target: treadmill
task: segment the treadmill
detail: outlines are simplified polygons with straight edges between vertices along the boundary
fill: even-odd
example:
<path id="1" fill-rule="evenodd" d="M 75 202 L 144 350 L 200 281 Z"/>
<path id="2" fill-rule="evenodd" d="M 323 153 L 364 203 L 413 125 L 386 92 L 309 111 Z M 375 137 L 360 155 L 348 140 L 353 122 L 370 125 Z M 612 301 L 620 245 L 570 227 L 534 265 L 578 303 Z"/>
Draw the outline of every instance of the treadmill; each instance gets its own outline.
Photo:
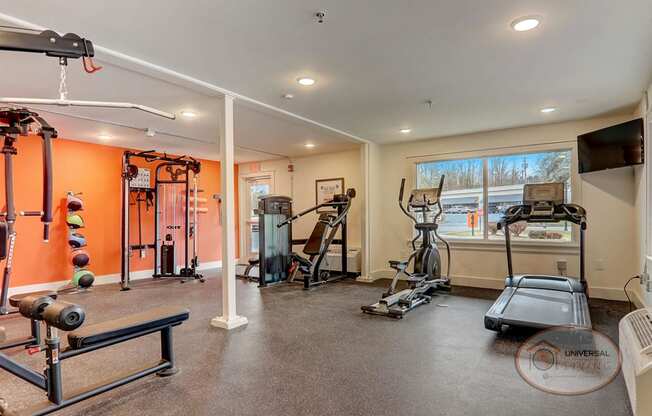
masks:
<path id="1" fill-rule="evenodd" d="M 585 278 L 585 261 L 584 257 L 585 247 L 586 211 L 579 205 L 564 202 L 564 183 L 546 183 L 542 184 L 525 184 L 523 192 L 523 204 L 509 207 L 497 227 L 504 230 L 508 268 L 508 274 L 503 292 L 485 315 L 484 324 L 487 329 L 500 332 L 504 326 L 545 329 L 560 326 L 574 327 L 580 329 L 591 329 L 591 322 L 587 298 L 588 288 Z M 568 221 L 579 226 L 580 232 L 580 275 L 579 280 L 570 277 L 532 274 L 513 275 L 511 245 L 509 225 L 521 221 L 532 223 L 554 223 Z"/>

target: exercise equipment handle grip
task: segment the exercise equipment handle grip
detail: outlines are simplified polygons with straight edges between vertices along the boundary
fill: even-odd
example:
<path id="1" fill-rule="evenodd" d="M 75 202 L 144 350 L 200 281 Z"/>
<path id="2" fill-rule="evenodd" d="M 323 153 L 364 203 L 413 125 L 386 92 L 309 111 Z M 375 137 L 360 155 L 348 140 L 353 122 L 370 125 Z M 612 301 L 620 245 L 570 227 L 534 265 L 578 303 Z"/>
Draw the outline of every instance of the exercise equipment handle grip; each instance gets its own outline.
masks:
<path id="1" fill-rule="evenodd" d="M 438 200 L 440 199 L 443 189 L 444 182 L 445 176 L 446 175 L 441 175 L 440 179 L 440 183 L 439 184 L 437 196 Z"/>
<path id="2" fill-rule="evenodd" d="M 406 179 L 404 178 L 402 178 L 400 187 L 399 198 L 399 203 L 402 203 L 403 199 L 405 183 Z"/>
<path id="3" fill-rule="evenodd" d="M 44 214 L 43 213 L 42 211 L 21 211 L 20 214 L 22 216 L 28 217 L 32 216 L 36 216 L 40 217 Z"/>
<path id="4" fill-rule="evenodd" d="M 42 130 L 43 146 L 43 207 L 41 219 L 43 223 L 43 237 L 44 241 L 49 241 L 49 225 L 52 221 L 52 197 L 53 191 L 52 168 L 52 151 L 51 140 L 53 132 L 45 129 Z"/>

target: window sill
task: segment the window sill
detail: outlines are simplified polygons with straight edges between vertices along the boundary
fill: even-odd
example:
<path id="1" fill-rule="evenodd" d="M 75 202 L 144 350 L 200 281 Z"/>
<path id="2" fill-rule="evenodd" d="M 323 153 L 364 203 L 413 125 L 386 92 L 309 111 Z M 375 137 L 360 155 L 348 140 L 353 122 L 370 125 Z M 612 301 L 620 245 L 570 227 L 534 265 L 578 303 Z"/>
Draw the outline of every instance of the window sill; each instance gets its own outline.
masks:
<path id="1" fill-rule="evenodd" d="M 575 242 L 553 242 L 531 241 L 512 241 L 512 252 L 516 253 L 561 254 L 578 255 L 580 250 L 579 244 Z M 481 251 L 500 252 L 504 253 L 505 249 L 505 244 L 504 240 L 490 240 L 448 239 L 447 240 L 452 250 L 469 251 Z M 446 249 L 442 243 L 438 243 L 438 247 Z"/>

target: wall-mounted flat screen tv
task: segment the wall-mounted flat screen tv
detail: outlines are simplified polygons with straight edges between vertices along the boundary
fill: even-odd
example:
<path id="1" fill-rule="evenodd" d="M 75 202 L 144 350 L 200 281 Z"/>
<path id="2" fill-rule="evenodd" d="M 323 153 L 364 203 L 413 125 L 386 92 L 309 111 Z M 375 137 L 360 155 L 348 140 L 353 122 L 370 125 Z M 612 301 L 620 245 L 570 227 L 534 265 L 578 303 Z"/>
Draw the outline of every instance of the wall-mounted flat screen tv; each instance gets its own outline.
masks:
<path id="1" fill-rule="evenodd" d="M 644 164 L 644 127 L 643 118 L 633 120 L 578 136 L 578 149 L 579 173 L 584 173 L 641 164 Z"/>

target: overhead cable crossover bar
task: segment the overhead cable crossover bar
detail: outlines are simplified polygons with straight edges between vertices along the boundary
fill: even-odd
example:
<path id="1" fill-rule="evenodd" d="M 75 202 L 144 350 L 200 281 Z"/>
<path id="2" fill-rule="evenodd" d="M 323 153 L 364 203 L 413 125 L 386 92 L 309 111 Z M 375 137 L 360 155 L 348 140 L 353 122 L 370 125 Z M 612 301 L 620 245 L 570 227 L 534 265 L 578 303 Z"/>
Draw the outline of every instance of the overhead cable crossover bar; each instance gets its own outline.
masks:
<path id="1" fill-rule="evenodd" d="M 176 115 L 172 113 L 167 112 L 143 105 L 125 102 L 112 102 L 56 99 L 25 98 L 11 97 L 0 97 L 0 103 L 8 103 L 26 105 L 48 105 L 80 107 L 94 107 L 105 108 L 128 109 L 135 109 L 172 120 L 176 120 Z"/>
<path id="2" fill-rule="evenodd" d="M 46 30 L 39 33 L 26 33 L 22 31 L 0 30 L 0 50 L 37 53 L 43 53 L 48 56 L 59 58 L 60 72 L 59 99 L 30 98 L 14 97 L 0 97 L 0 103 L 5 103 L 25 105 L 49 105 L 79 107 L 91 107 L 125 109 L 134 109 L 172 120 L 176 119 L 175 114 L 147 106 L 125 102 L 114 102 L 69 100 L 66 82 L 67 60 L 82 58 L 84 70 L 92 74 L 103 68 L 94 64 L 92 59 L 95 54 L 93 45 L 91 41 L 71 33 L 61 36 L 54 31 Z"/>

